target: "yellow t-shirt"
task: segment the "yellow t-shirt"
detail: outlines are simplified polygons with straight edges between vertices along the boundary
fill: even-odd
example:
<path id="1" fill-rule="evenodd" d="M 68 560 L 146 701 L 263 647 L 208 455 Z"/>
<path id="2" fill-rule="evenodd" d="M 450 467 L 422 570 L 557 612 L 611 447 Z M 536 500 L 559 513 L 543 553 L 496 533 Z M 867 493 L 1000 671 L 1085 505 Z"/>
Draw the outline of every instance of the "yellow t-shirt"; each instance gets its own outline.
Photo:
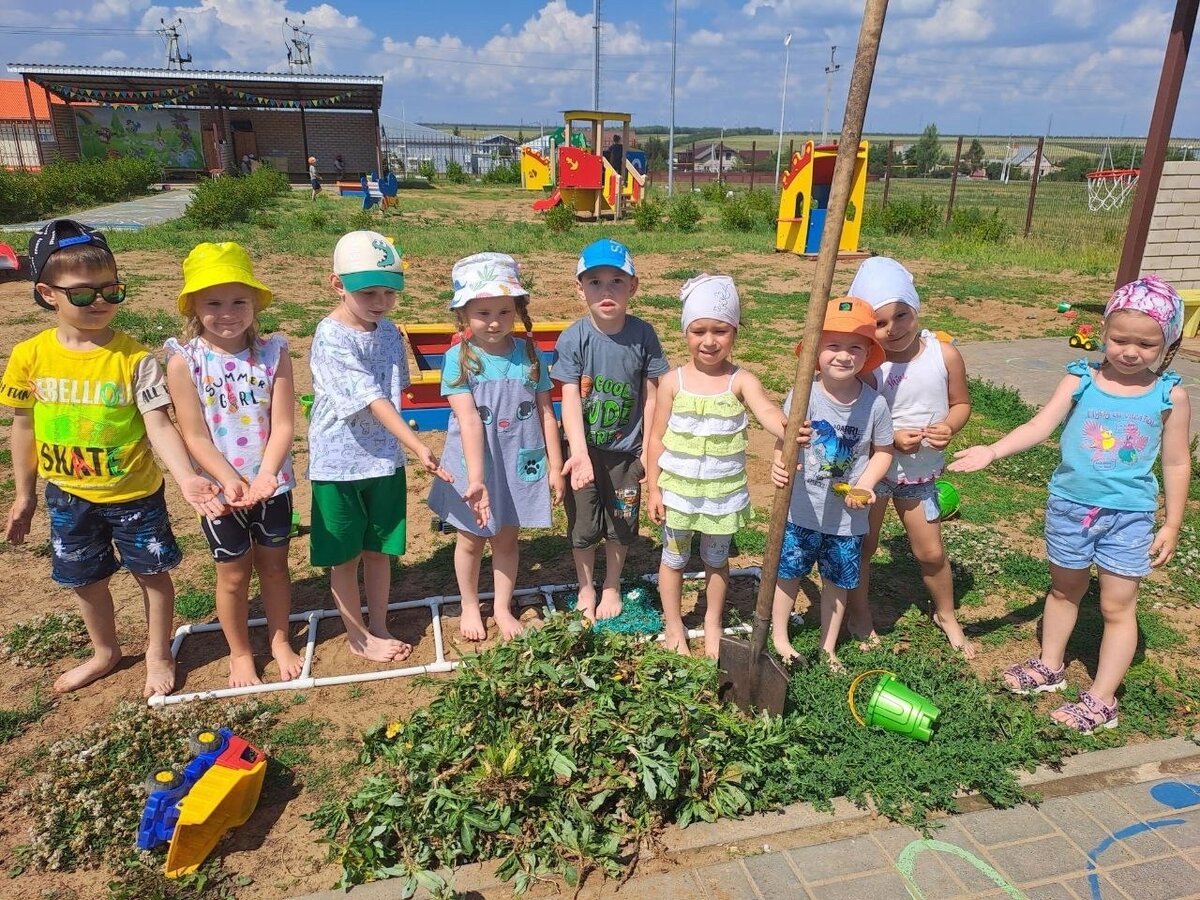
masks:
<path id="1" fill-rule="evenodd" d="M 0 384 L 0 404 L 32 411 L 38 475 L 69 493 L 94 502 L 109 503 L 123 502 L 151 495 L 161 486 L 163 478 L 146 434 L 142 413 L 170 404 L 162 368 L 148 350 L 128 336 L 118 331 L 106 346 L 84 352 L 69 350 L 58 341 L 55 329 L 49 329 L 15 346 Z"/>

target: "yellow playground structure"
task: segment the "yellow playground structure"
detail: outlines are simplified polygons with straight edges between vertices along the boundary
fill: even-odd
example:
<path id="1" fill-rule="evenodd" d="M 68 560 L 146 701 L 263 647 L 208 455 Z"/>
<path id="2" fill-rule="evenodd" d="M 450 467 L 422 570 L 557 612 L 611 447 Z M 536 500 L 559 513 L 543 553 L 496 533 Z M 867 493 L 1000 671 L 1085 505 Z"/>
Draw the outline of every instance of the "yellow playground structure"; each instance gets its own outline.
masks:
<path id="1" fill-rule="evenodd" d="M 523 186 L 529 190 L 553 188 L 551 194 L 532 203 L 535 210 L 545 211 L 563 203 L 577 213 L 588 214 L 598 221 L 604 213 L 620 219 L 624 207 L 640 203 L 646 183 L 646 158 L 644 152 L 624 149 L 624 174 L 618 173 L 603 151 L 603 137 L 606 123 L 619 123 L 621 128 L 621 146 L 628 149 L 631 115 L 627 113 L 581 110 L 564 111 L 563 138 L 548 157 L 527 147 L 522 149 L 521 167 Z"/>
<path id="2" fill-rule="evenodd" d="M 807 140 L 802 151 L 794 153 L 788 170 L 783 174 L 775 245 L 776 250 L 811 255 L 818 253 L 826 217 L 837 151 L 837 144 L 816 146 Z M 856 157 L 851 193 L 838 250 L 843 253 L 858 252 L 862 213 L 864 207 L 867 170 L 868 141 L 860 141 Z"/>

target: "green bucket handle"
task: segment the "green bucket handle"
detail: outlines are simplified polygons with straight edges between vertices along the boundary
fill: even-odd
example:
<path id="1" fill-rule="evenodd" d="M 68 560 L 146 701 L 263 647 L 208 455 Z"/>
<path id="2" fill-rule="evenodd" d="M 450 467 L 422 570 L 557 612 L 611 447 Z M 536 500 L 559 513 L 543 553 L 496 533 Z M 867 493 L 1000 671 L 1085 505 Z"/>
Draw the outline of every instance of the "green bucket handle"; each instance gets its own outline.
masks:
<path id="1" fill-rule="evenodd" d="M 866 723 L 858 711 L 855 704 L 855 695 L 858 687 L 862 680 L 867 677 L 874 674 L 880 674 L 891 675 L 896 678 L 896 673 L 889 670 L 879 669 L 871 669 L 859 674 L 852 681 L 848 693 L 848 702 L 852 715 L 859 725 L 865 727 Z"/>

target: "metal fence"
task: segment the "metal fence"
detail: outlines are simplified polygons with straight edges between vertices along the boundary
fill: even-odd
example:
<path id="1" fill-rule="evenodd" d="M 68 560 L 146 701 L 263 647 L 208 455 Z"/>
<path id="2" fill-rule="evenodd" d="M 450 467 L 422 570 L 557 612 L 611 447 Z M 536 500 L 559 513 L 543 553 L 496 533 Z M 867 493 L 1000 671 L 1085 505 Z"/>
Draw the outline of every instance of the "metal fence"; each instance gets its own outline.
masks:
<path id="1" fill-rule="evenodd" d="M 512 165 L 520 151 L 510 144 L 490 144 L 445 134 L 412 133 L 397 135 L 386 135 L 381 140 L 381 148 L 388 166 L 400 174 L 417 174 L 431 167 L 437 174 L 445 174 L 450 163 L 455 163 L 466 173 L 472 175 L 485 175 L 500 165 Z"/>

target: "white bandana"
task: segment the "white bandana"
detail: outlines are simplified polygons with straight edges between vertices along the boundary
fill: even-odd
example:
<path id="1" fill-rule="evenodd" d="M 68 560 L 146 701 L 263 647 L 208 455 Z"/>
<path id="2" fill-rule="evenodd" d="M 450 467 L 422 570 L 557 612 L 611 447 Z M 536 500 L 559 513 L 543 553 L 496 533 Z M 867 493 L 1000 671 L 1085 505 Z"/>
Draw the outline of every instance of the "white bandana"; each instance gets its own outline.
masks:
<path id="1" fill-rule="evenodd" d="M 680 295 L 683 306 L 681 321 L 684 332 L 696 319 L 714 319 L 728 323 L 736 328 L 740 326 L 740 299 L 732 278 L 726 275 L 715 275 L 701 274 L 689 280 L 683 285 Z"/>

